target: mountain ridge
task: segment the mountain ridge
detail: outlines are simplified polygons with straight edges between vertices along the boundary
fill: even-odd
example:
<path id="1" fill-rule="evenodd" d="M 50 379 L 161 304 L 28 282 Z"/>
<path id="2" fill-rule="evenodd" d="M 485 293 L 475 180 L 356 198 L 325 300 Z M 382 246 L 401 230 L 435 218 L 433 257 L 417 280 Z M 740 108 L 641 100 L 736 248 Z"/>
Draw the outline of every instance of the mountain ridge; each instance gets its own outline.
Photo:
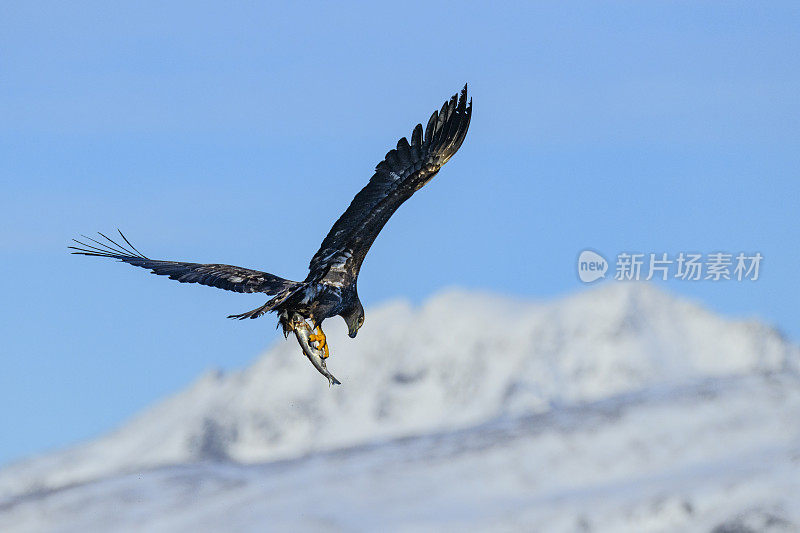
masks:
<path id="1" fill-rule="evenodd" d="M 546 303 L 452 290 L 437 295 L 416 308 L 404 302 L 393 302 L 368 311 L 366 324 L 356 341 L 347 340 L 343 325 L 335 322 L 327 328 L 334 351 L 329 365 L 345 384 L 330 390 L 303 358 L 294 342 L 278 342 L 246 369 L 225 373 L 209 371 L 183 390 L 149 408 L 106 436 L 64 451 L 16 463 L 0 470 L 0 500 L 39 490 L 47 490 L 160 465 L 207 461 L 266 462 L 433 432 L 472 427 L 502 417 L 513 417 L 589 403 L 654 387 L 678 385 L 704 379 L 753 374 L 797 373 L 800 351 L 775 329 L 756 322 L 723 319 L 695 304 L 645 284 L 609 284 Z"/>
<path id="2" fill-rule="evenodd" d="M 800 417 L 800 389 L 797 375 L 782 373 L 755 376 L 719 377 L 681 386 L 649 389 L 585 404 L 489 422 L 468 428 L 407 437 L 317 453 L 291 459 L 253 464 L 212 461 L 159 466 L 133 473 L 117 474 L 65 487 L 23 495 L 0 502 L 0 531 L 51 531 L 260 531 L 267 527 L 297 531 L 336 530 L 438 530 L 444 525 L 461 530 L 556 531 L 793 531 L 800 527 L 800 514 L 793 503 L 800 492 L 800 441 L 790 425 Z"/>

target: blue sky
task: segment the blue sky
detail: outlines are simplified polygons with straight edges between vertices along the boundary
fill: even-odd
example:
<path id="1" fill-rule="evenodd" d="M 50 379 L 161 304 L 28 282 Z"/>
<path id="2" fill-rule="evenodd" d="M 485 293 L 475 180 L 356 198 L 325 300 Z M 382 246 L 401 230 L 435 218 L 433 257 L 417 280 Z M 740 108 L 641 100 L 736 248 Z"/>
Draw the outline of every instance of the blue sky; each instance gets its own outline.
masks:
<path id="1" fill-rule="evenodd" d="M 797 3 L 720 2 L 524 3 L 488 6 L 476 3 L 310 4 L 276 7 L 263 3 L 141 2 L 4 2 L 0 8 L 0 198 L 2 274 L 0 385 L 0 464 L 98 435 L 149 404 L 187 384 L 207 368 L 241 368 L 277 339 L 273 318 L 238 323 L 224 317 L 260 305 L 264 298 L 178 284 L 127 266 L 67 255 L 66 244 L 76 234 L 122 228 L 142 252 L 156 258 L 236 264 L 302 280 L 311 254 L 386 151 L 468 80 L 475 111 L 466 144 L 434 181 L 400 209 L 377 240 L 362 270 L 358 291 L 367 306 L 398 297 L 419 301 L 444 288 L 456 286 L 545 299 L 584 289 L 574 272 L 577 253 L 588 247 L 613 257 L 617 252 L 758 251 L 765 257 L 757 283 L 667 282 L 665 289 L 692 297 L 729 316 L 761 318 L 800 340 L 800 291 L 795 272 L 800 262 L 800 97 L 800 8 Z"/>

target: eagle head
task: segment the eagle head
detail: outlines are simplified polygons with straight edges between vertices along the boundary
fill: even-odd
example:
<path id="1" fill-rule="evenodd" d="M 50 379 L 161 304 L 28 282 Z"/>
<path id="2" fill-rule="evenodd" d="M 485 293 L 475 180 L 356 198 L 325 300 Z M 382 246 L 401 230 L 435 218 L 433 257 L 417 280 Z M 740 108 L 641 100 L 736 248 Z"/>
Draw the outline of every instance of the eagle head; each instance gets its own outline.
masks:
<path id="1" fill-rule="evenodd" d="M 344 319 L 348 327 L 348 334 L 351 338 L 355 338 L 359 329 L 363 325 L 365 316 L 363 307 L 361 303 L 358 299 L 355 299 L 354 304 L 341 315 Z"/>

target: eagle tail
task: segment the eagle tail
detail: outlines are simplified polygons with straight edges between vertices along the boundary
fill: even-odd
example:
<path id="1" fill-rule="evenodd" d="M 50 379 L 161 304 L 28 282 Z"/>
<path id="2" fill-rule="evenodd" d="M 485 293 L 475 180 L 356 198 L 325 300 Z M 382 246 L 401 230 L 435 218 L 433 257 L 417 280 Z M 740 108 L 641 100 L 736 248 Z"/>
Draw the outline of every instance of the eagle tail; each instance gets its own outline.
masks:
<path id="1" fill-rule="evenodd" d="M 257 308 L 244 313 L 230 315 L 226 318 L 242 320 L 247 318 L 254 319 L 259 317 L 273 310 L 275 305 L 272 299 L 261 306 Z"/>
<path id="2" fill-rule="evenodd" d="M 263 305 L 255 309 L 239 314 L 229 315 L 227 318 L 242 320 L 247 319 L 255 319 L 265 314 L 275 310 L 279 306 L 289 297 L 306 285 L 303 283 L 297 283 L 296 285 L 285 290 L 272 298 Z"/>

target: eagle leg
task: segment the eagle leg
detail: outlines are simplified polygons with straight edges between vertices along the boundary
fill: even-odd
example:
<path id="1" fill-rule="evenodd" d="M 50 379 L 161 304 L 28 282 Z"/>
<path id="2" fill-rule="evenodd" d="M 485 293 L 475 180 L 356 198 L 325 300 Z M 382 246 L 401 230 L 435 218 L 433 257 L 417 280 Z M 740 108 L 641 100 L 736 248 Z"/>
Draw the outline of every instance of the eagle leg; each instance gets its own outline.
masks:
<path id="1" fill-rule="evenodd" d="M 326 336 L 318 324 L 316 327 L 317 334 L 311 334 L 309 337 L 309 341 L 314 341 L 318 342 L 317 349 L 320 350 L 324 350 L 323 359 L 327 359 L 329 356 L 329 348 L 326 340 Z"/>

